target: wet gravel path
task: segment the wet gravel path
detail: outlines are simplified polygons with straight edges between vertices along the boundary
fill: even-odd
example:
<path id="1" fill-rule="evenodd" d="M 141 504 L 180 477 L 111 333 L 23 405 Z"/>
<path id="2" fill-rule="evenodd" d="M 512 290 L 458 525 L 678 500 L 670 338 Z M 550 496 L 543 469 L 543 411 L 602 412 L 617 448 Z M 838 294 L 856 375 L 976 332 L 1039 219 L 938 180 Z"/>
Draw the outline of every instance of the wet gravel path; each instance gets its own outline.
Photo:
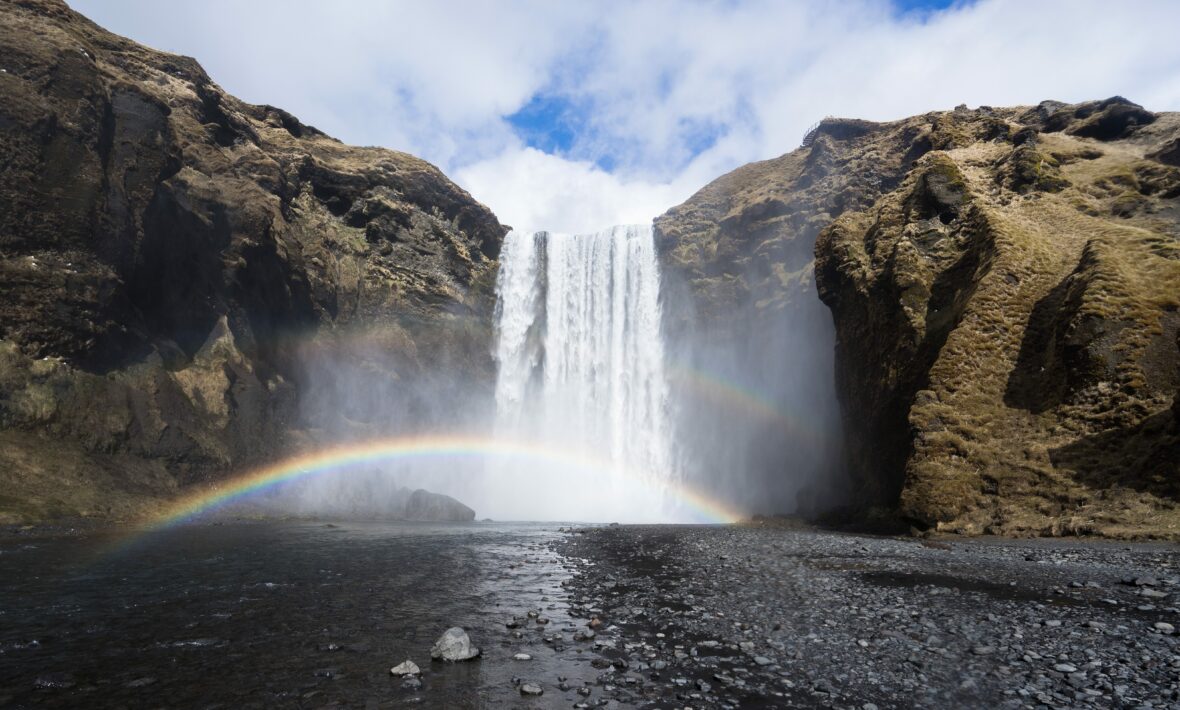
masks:
<path id="1" fill-rule="evenodd" d="M 575 576 L 564 584 L 571 596 L 571 614 L 592 625 L 599 655 L 593 695 L 582 703 L 664 708 L 793 707 L 883 708 L 890 707 L 1180 707 L 1180 546 L 1055 540 L 938 540 L 896 539 L 770 528 L 667 526 L 627 526 L 579 529 L 553 544 Z"/>

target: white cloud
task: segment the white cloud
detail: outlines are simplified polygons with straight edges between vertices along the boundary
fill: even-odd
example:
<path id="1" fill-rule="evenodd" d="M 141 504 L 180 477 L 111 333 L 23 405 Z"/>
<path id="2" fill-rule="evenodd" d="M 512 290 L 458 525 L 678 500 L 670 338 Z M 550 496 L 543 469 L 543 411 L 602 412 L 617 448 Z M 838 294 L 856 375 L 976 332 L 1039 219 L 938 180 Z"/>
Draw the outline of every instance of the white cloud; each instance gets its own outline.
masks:
<path id="1" fill-rule="evenodd" d="M 685 187 L 682 181 L 668 183 L 647 181 L 637 178 L 625 180 L 604 171 L 589 162 L 573 161 L 548 154 L 532 148 L 525 147 L 506 150 L 498 156 L 460 169 L 455 176 L 460 184 L 474 186 L 476 196 L 494 208 L 502 221 L 518 229 L 531 231 L 588 232 L 619 224 L 648 222 L 668 207 L 681 201 L 695 188 Z"/>
<path id="2" fill-rule="evenodd" d="M 196 56 L 226 89 L 250 101 L 277 104 L 347 142 L 383 145 L 415 153 L 437 163 L 511 225 L 577 231 L 652 218 L 713 178 L 743 163 L 793 150 L 806 127 L 826 114 L 885 120 L 957 105 L 1012 105 L 1052 98 L 1073 101 L 1122 94 L 1155 110 L 1180 110 L 1180 45 L 1173 37 L 1180 24 L 1180 4 L 1168 0 L 1109 3 L 1096 0 L 985 0 L 928 16 L 898 15 L 886 0 L 840 2 L 756 0 L 713 3 L 662 1 L 628 2 L 316 2 L 210 0 L 185 4 L 137 0 L 77 0 L 74 6 L 103 25 L 151 45 Z M 505 119 L 543 91 L 587 108 L 579 133 L 565 155 L 550 155 L 523 146 Z M 605 158 L 611 173 L 593 166 Z"/>

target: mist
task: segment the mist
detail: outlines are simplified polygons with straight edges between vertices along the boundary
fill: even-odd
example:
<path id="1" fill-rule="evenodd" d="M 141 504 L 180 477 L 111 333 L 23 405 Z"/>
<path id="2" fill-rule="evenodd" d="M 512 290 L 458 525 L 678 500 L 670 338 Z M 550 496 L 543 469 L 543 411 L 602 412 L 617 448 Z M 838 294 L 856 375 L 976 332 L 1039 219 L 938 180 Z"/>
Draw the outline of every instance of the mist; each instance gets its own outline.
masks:
<path id="1" fill-rule="evenodd" d="M 846 491 L 839 406 L 836 397 L 834 379 L 835 332 L 830 313 L 816 295 L 810 263 L 795 276 L 785 305 L 778 308 L 758 309 L 752 294 L 720 320 L 703 318 L 695 311 L 688 285 L 665 273 L 664 298 L 673 317 L 666 318 L 666 329 L 681 468 L 695 486 L 749 514 L 796 514 L 812 516 L 843 504 Z"/>
<path id="2" fill-rule="evenodd" d="M 358 463 L 320 471 L 276 487 L 249 505 L 284 515 L 378 519 L 402 516 L 411 492 L 420 489 L 452 497 L 475 510 L 478 519 L 646 522 L 726 522 L 753 514 L 813 514 L 838 504 L 842 491 L 840 432 L 833 377 L 834 333 L 829 312 L 815 294 L 810 265 L 795 275 L 786 307 L 757 309 L 753 294 L 722 320 L 702 318 L 685 283 L 661 271 L 650 224 L 586 234 L 512 232 L 505 238 L 497 277 L 495 314 L 450 313 L 432 321 L 383 323 L 296 339 L 293 349 L 302 392 L 298 407 L 298 449 L 315 450 L 378 446 L 383 451 Z"/>

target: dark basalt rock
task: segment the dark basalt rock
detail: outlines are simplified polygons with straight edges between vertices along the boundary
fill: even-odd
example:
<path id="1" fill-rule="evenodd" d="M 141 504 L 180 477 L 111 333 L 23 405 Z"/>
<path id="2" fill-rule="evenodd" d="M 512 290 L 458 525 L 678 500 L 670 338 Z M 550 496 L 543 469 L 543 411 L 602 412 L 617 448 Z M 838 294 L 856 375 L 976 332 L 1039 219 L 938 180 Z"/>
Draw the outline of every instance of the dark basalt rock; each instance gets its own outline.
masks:
<path id="1" fill-rule="evenodd" d="M 1046 132 L 1064 131 L 1072 135 L 1096 139 L 1102 141 L 1110 141 L 1126 138 L 1140 126 L 1148 125 L 1155 121 L 1155 114 L 1124 98 L 1116 96 L 1102 101 L 1095 101 L 1060 107 L 1046 118 L 1043 125 Z"/>
<path id="2" fill-rule="evenodd" d="M 418 489 L 409 494 L 405 506 L 404 519 L 415 521 L 448 522 L 469 522 L 475 519 L 475 511 L 451 497 Z"/>

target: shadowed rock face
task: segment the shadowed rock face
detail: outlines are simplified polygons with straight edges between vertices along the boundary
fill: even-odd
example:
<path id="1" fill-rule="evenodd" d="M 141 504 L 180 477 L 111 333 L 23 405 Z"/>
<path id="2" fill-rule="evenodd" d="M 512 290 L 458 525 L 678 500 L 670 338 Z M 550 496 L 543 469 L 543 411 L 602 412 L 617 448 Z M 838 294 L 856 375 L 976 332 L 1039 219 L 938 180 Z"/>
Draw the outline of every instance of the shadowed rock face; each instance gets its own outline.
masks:
<path id="1" fill-rule="evenodd" d="M 1118 97 L 1074 106 L 1047 101 L 1036 107 L 942 111 L 887 124 L 826 120 L 799 150 L 777 159 L 747 166 L 718 180 L 659 220 L 669 270 L 684 275 L 697 320 L 723 320 L 742 304 L 732 295 L 756 291 L 760 307 L 806 308 L 816 291 L 770 278 L 774 271 L 798 269 L 814 245 L 816 290 L 834 319 L 836 334 L 836 389 L 842 408 L 854 506 L 894 506 L 916 523 L 964 532 L 1180 535 L 1180 450 L 1174 402 L 1180 371 L 1176 342 L 1180 308 L 1180 174 L 1172 158 L 1180 128 L 1178 114 L 1155 114 Z"/>
<path id="2" fill-rule="evenodd" d="M 418 489 L 409 494 L 405 506 L 404 518 L 408 520 L 421 521 L 436 521 L 469 522 L 475 519 L 475 511 L 451 497 Z"/>
<path id="3" fill-rule="evenodd" d="M 0 271 L 0 435 L 5 441 L 1 475 L 16 482 L 0 501 L 0 512 L 35 499 L 27 514 L 118 512 L 119 491 L 152 495 L 280 453 L 299 428 L 307 380 L 306 353 L 335 354 L 346 368 L 372 372 L 376 388 L 411 410 L 416 395 L 400 385 L 441 370 L 461 372 L 459 386 L 486 390 L 495 374 L 489 354 L 495 261 L 505 230 L 486 209 L 432 166 L 409 155 L 382 149 L 347 147 L 277 108 L 248 105 L 224 93 L 193 59 L 157 52 L 106 32 L 58 2 L 26 0 L 0 5 Z"/>

